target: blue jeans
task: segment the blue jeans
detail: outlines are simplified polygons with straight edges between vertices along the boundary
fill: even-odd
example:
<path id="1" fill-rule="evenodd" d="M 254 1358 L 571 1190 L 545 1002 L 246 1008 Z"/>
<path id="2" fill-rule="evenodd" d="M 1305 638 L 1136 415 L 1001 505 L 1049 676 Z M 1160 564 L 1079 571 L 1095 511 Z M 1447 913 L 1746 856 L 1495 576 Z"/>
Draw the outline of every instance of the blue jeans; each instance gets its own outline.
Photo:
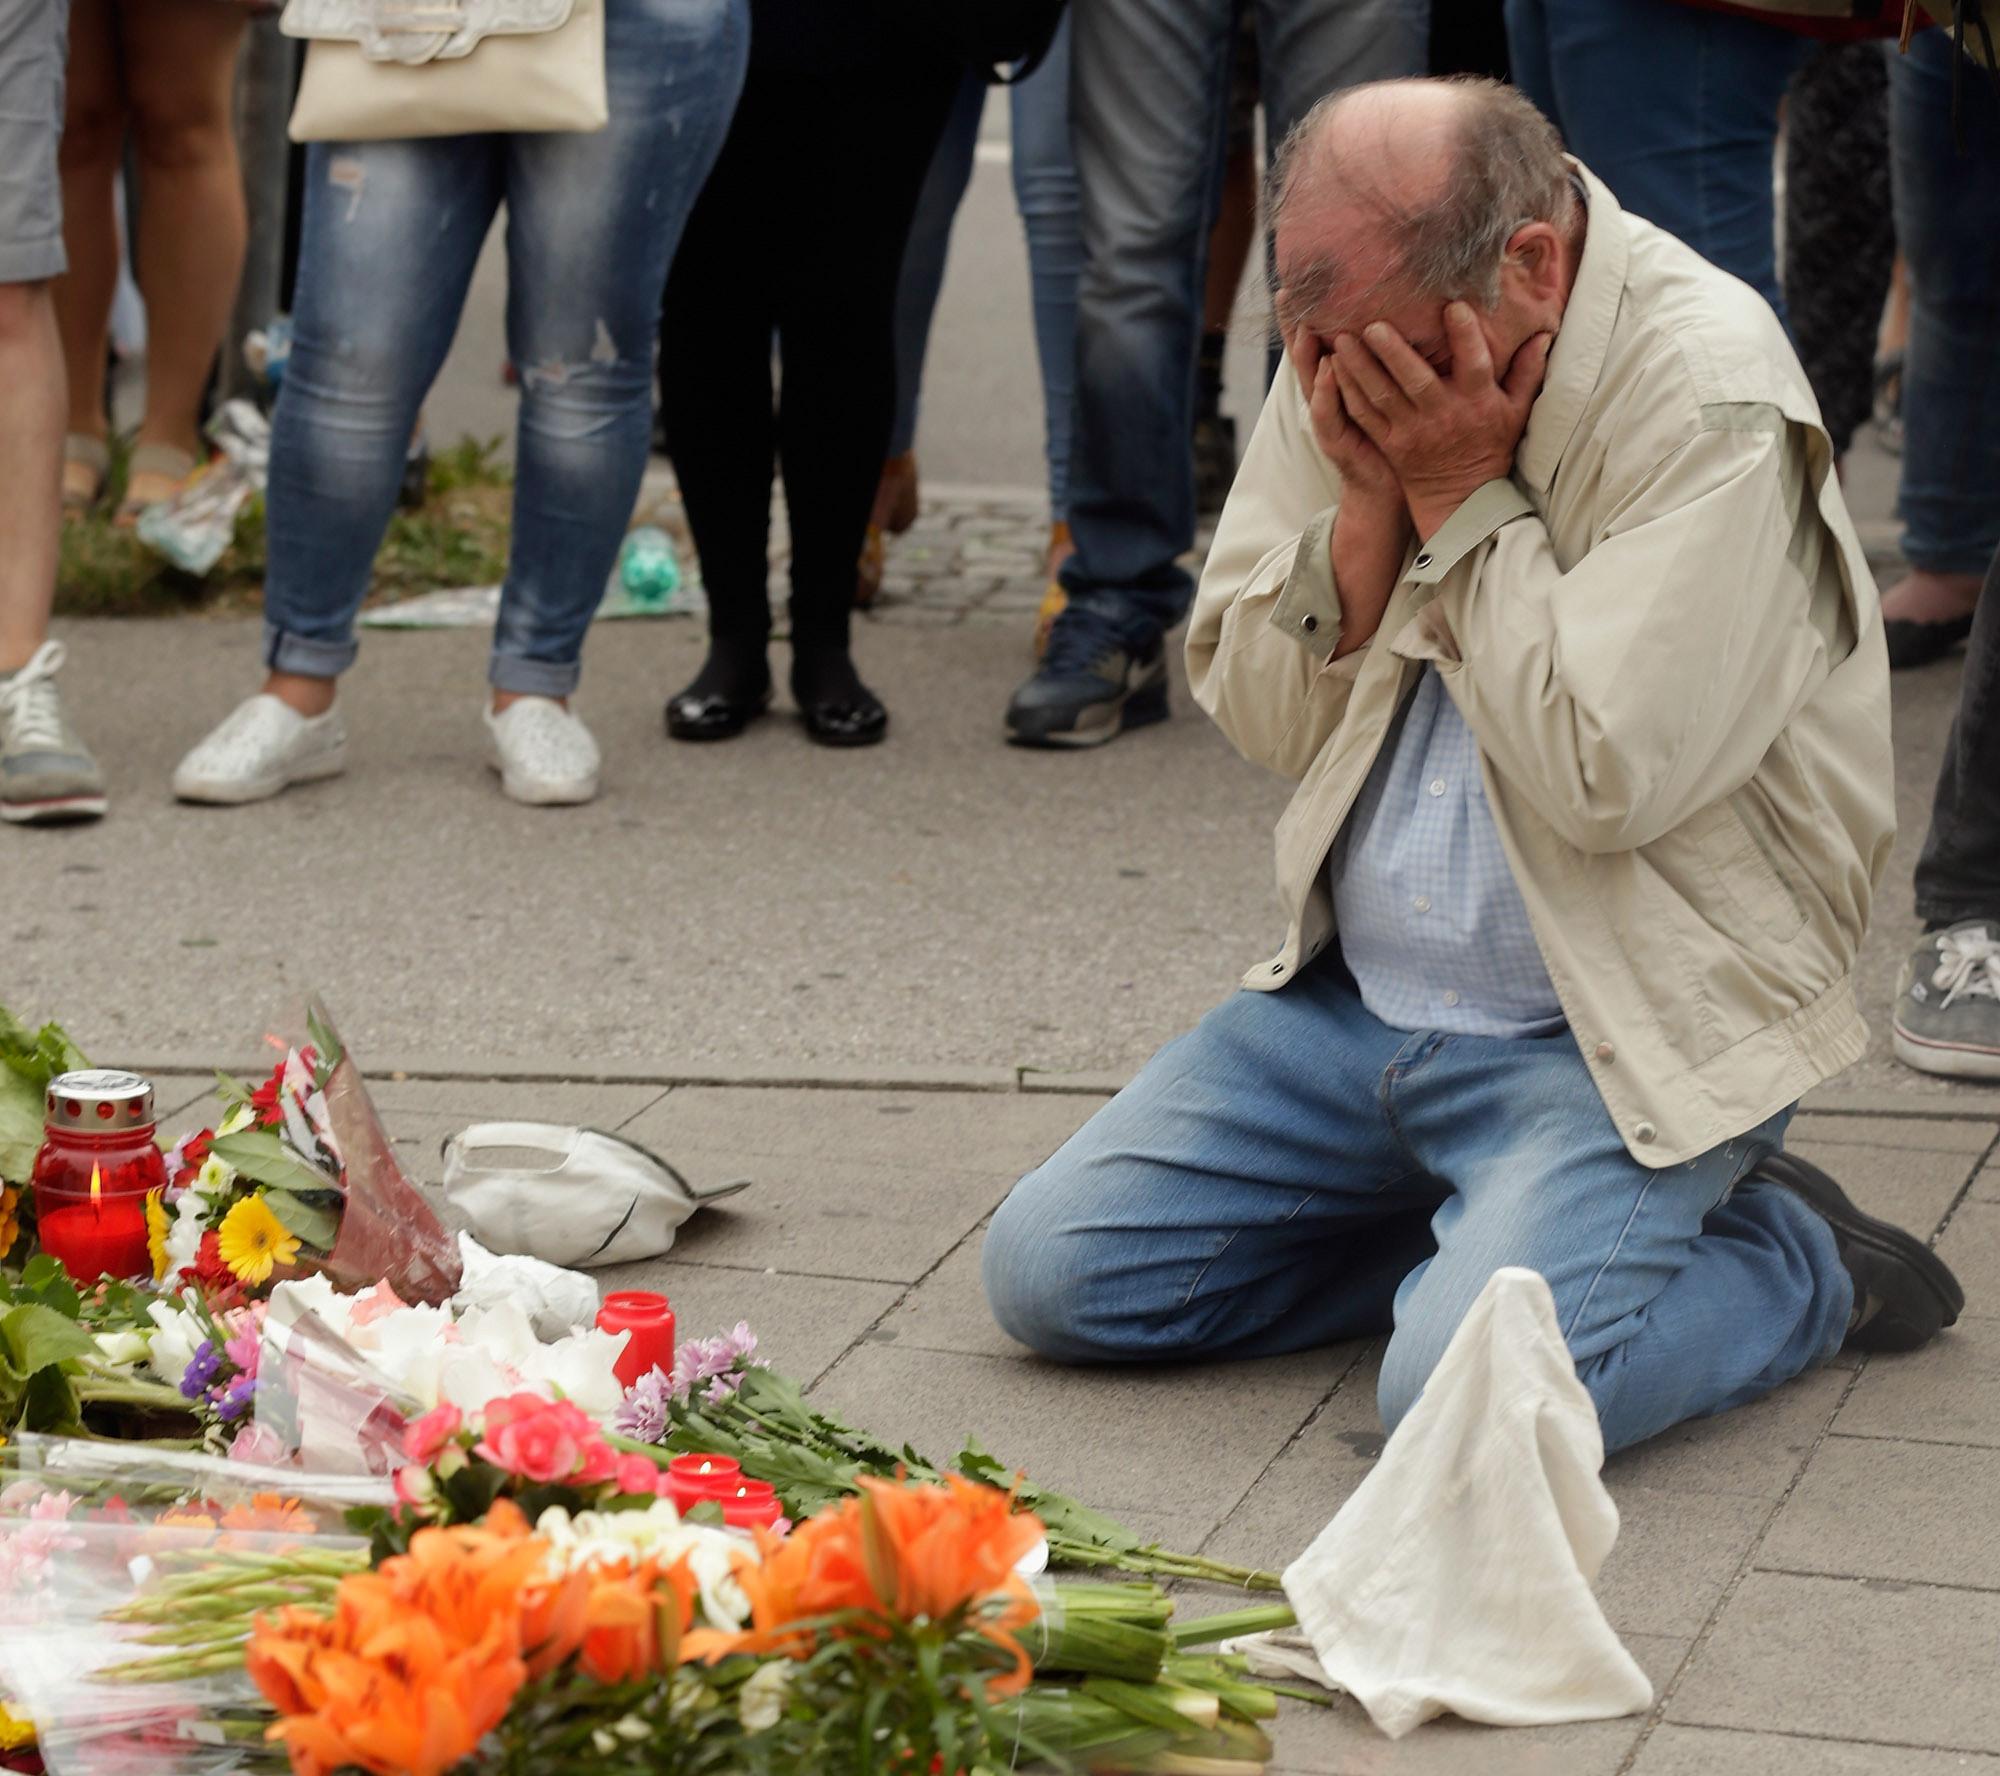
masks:
<path id="1" fill-rule="evenodd" d="M 1609 185 L 1621 205 L 1672 233 L 1718 266 L 1751 284 L 1783 316 L 1775 261 L 1773 156 L 1781 101 L 1792 76 L 1813 50 L 1810 40 L 1758 19 L 1701 10 L 1674 0 L 1505 0 L 1513 80 L 1559 127 L 1569 148 Z"/>
<path id="2" fill-rule="evenodd" d="M 1497 1268 L 1521 1265 L 1543 1274 L 1609 1449 L 1750 1400 L 1833 1355 L 1844 1335 L 1853 1293 L 1828 1226 L 1782 1187 L 1741 1182 L 1762 1147 L 1781 1144 L 1789 1112 L 1687 1164 L 1651 1171 L 1629 1157 L 1571 1036 L 1481 1039 L 1393 1029 L 1367 1013 L 1337 955 L 1275 994 L 1240 992 L 1159 1053 L 1135 1082 L 1007 1198 L 985 1240 L 984 1277 L 991 1308 L 1007 1333 L 1058 1361 L 1099 1362 L 1265 1356 L 1392 1330 L 1380 1375 L 1379 1411 L 1391 1431 L 1414 1403 L 1462 1318 Z"/>
<path id="3" fill-rule="evenodd" d="M 1194 580 L 1178 559 L 1194 544 L 1195 508 L 1190 442 L 1209 224 L 1216 210 L 1230 70 L 1231 0 L 1085 0 L 1073 9 L 1071 118 L 1081 197 L 1084 262 L 1077 319 L 1076 398 L 1069 513 L 1077 550 L 1060 575 L 1071 597 L 1062 625 L 1089 623 L 1142 650 L 1187 612 Z M 1247 0 L 1256 10 L 1264 107 L 1270 140 L 1279 142 L 1312 104 L 1338 86 L 1423 71 L 1428 51 L 1428 0 Z"/>
<path id="4" fill-rule="evenodd" d="M 1082 256 L 1075 166 L 1070 143 L 1070 16 L 1066 11 L 1045 59 L 1029 78 L 1009 88 L 1013 188 L 1027 246 L 1035 339 L 1043 392 L 1050 507 L 1054 521 L 1066 517 L 1074 375 L 1076 300 Z M 914 448 L 928 335 L 942 286 L 952 225 L 970 179 L 988 84 L 970 73 L 959 91 L 923 188 L 903 261 L 897 304 L 897 406 L 889 453 L 898 455 Z"/>
<path id="5" fill-rule="evenodd" d="M 481 248 L 499 206 L 507 206 L 507 346 L 521 378 L 511 550 L 488 676 L 503 691 L 563 698 L 577 685 L 583 639 L 614 564 L 645 466 L 651 432 L 653 347 L 666 272 L 687 215 L 722 143 L 741 83 L 748 44 L 747 0 L 608 0 L 605 22 L 610 123 L 599 133 L 484 135 L 314 145 L 308 156 L 293 352 L 275 411 L 267 502 L 266 663 L 275 670 L 331 678 L 354 662 L 354 620 L 395 503 L 413 424 L 450 345 Z"/>
<path id="6" fill-rule="evenodd" d="M 2000 338 L 1993 323 L 2000 296 L 2000 189 L 1992 174 L 2000 162 L 2000 105 L 1983 70 L 1965 66 L 1961 103 L 1966 156 L 1957 154 L 1951 119 L 1952 49 L 1947 32 L 1926 30 L 1913 39 L 1909 57 L 1892 56 L 1890 96 L 1896 221 L 1911 273 L 1912 315 L 1901 385 L 1905 440 L 1898 511 L 1905 524 L 1904 553 L 1913 566 L 1935 572 L 1983 574 L 2000 544 Z"/>

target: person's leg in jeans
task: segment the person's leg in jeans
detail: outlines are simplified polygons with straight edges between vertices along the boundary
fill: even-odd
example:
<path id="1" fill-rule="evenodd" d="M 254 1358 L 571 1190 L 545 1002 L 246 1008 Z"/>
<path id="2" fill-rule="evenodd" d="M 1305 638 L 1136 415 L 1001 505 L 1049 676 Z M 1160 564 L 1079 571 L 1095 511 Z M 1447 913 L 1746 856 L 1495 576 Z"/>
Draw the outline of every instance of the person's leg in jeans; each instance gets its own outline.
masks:
<path id="1" fill-rule="evenodd" d="M 1127 1090 L 1002 1204 L 988 1235 L 983 1264 L 989 1301 L 1003 1330 L 1057 1360 L 1099 1362 L 1270 1355 L 1393 1327 L 1379 1390 L 1385 1427 L 1401 1422 L 1469 1307 L 1497 1268 L 1520 1264 L 1543 1275 L 1612 1449 L 1691 1417 L 1743 1403 L 1831 1355 L 1846 1331 L 1853 1291 L 1828 1225 L 1787 1189 L 1739 1182 L 1784 1118 L 1682 1166 L 1651 1171 L 1627 1154 L 1571 1037 L 1495 1041 L 1395 1031 L 1371 1018 L 1340 968 L 1324 965 L 1275 995 L 1241 994 L 1160 1054 Z"/>
<path id="2" fill-rule="evenodd" d="M 1751 284 L 1783 315 L 1775 258 L 1775 201 L 1771 168 L 1780 108 L 1790 77 L 1812 49 L 1808 40 L 1762 20 L 1694 8 L 1675 0 L 1506 0 L 1509 44 L 1516 82 L 1556 122 L 1569 148 L 1612 188 L 1620 204 L 1676 235 L 1714 263 Z"/>
<path id="3" fill-rule="evenodd" d="M 1896 221 L 1914 290 L 1902 381 L 1904 443 L 1898 508 L 1910 572 L 1882 597 L 1894 665 L 1917 665 L 1937 657 L 1967 635 L 1983 575 L 2000 539 L 2000 338 L 1993 323 L 2000 280 L 2000 102 L 1983 72 L 1967 64 L 1959 99 L 1963 156 L 1954 135 L 1952 93 L 1954 50 L 1945 31 L 1927 31 L 1914 38 L 1909 55 L 1891 61 L 1890 94 Z"/>
<path id="4" fill-rule="evenodd" d="M 1166 713 L 1164 636 L 1192 601 L 1192 578 L 1177 560 L 1193 544 L 1194 498 L 1190 437 L 1206 246 L 1226 108 L 1228 0 L 1093 0 L 1073 14 L 1071 100 L 1084 250 L 1077 319 L 1077 384 L 1069 504 L 1076 551 L 1061 572 L 1069 603 L 1053 627 L 1043 668 L 1016 692 L 1006 718 L 1013 739 L 1025 744 L 1089 746 Z M 1427 13 L 1407 0 L 1259 0 L 1259 35 L 1274 137 L 1334 86 L 1422 68 Z"/>
<path id="5" fill-rule="evenodd" d="M 1899 981 L 1892 1037 L 1898 1058 L 1922 1071 L 1949 1077 L 2000 1079 L 2000 554 L 1996 554 L 1980 594 L 1968 644 L 1959 701 L 1936 788 L 1930 823 L 1915 874 L 1916 908 L 1927 932 Z"/>
<path id="6" fill-rule="evenodd" d="M 519 696 L 565 699 L 578 682 L 583 641 L 619 551 L 648 457 L 657 298 L 690 211 L 725 137 L 742 79 L 748 40 L 747 0 L 612 0 L 605 19 L 610 121 L 604 131 L 505 137 L 509 280 L 507 321 L 510 355 L 520 372 L 521 397 L 510 556 L 489 674 L 498 712 Z M 699 339 L 668 340 L 668 350 L 701 351 Z"/>
<path id="7" fill-rule="evenodd" d="M 102 773 L 65 718 L 53 679 L 64 652 L 47 634 L 59 554 L 61 465 L 65 401 L 63 357 L 49 286 L 65 266 L 57 152 L 63 116 L 66 7 L 62 0 L 0 0 L 0 392 L 0 650 L 0 818 L 12 822 L 54 821 L 101 816 L 106 804 Z"/>

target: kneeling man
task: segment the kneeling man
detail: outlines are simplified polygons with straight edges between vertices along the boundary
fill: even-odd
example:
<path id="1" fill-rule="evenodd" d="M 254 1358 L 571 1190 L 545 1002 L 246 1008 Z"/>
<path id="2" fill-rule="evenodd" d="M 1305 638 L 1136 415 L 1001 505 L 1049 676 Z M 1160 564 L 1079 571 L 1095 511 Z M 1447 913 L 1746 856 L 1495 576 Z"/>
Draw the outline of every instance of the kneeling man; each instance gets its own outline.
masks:
<path id="1" fill-rule="evenodd" d="M 1954 1319 L 1963 1299 L 1940 1261 L 1778 1151 L 1795 1101 L 1864 1052 L 1851 972 L 1893 832 L 1889 696 L 1877 595 L 1834 477 L 1828 438 L 1785 331 L 1756 293 L 1618 205 L 1522 97 L 1493 84 L 1414 81 L 1359 88 L 1321 104 L 1287 146 L 1277 180 L 1278 317 L 1288 351 L 1226 507 L 1193 614 L 1187 654 L 1196 695 L 1240 751 L 1300 783 L 1277 829 L 1278 879 L 1291 925 L 1283 948 L 1007 1199 L 985 1243 L 985 1285 L 1003 1328 L 1053 1358 L 1098 1361 L 1265 1355 L 1390 1329 L 1379 1407 L 1393 1430 L 1494 1270 L 1516 1264 L 1542 1273 L 1611 1449 L 1753 1398 L 1853 1344 L 1908 1349 Z"/>

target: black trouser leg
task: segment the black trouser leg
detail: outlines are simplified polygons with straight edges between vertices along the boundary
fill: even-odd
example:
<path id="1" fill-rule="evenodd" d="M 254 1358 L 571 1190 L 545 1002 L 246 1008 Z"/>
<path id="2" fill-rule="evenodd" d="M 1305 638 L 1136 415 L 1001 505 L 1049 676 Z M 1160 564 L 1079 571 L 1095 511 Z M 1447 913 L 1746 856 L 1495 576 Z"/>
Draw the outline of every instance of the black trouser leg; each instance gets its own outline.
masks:
<path id="1" fill-rule="evenodd" d="M 1949 738 L 1935 795 L 1930 826 L 1915 874 L 1917 912 L 1930 930 L 1975 917 L 2000 919 L 2000 555 L 1996 555 L 1983 586 L 1967 648 L 1959 706 Z"/>

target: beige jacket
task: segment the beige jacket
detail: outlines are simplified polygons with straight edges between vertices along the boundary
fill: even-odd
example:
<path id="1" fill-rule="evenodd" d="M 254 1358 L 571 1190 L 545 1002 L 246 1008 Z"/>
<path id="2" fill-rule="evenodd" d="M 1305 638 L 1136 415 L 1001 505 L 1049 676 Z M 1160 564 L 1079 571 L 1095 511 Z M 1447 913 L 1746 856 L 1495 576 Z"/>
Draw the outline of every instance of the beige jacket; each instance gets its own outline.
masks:
<path id="1" fill-rule="evenodd" d="M 1186 644 L 1194 694 L 1243 754 L 1300 783 L 1276 833 L 1278 887 L 1290 923 L 1283 949 L 1245 977 L 1254 988 L 1280 988 L 1335 937 L 1326 859 L 1401 702 L 1430 661 L 1480 743 L 1491 810 L 1571 1029 L 1631 1153 L 1651 1167 L 1682 1162 L 1758 1124 L 1863 1054 L 1866 1037 L 1850 978 L 1894 826 L 1886 652 L 1875 587 L 1832 472 L 1830 443 L 1795 353 L 1766 303 L 1670 236 L 1621 210 L 1605 185 L 1584 171 L 1590 218 L 1577 280 L 1510 479 L 1486 484 L 1409 558 L 1374 639 L 1335 663 L 1342 614 L 1328 547 L 1339 477 L 1316 445 L 1295 376 L 1281 370 L 1250 443 L 1203 574 Z"/>

